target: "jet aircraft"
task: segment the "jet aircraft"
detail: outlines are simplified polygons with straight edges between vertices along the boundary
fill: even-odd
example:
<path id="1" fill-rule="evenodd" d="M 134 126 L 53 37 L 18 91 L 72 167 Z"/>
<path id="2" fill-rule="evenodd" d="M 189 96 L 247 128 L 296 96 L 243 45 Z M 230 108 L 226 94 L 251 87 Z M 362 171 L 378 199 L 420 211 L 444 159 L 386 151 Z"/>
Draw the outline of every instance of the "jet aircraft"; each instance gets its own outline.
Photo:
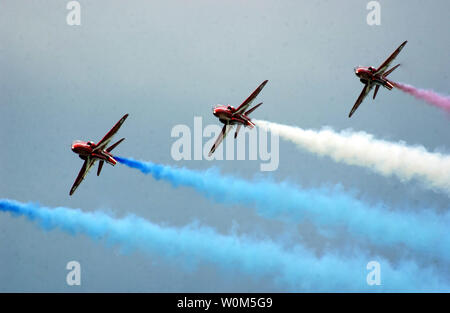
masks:
<path id="1" fill-rule="evenodd" d="M 82 167 L 71 189 L 69 194 L 72 195 L 96 161 L 100 160 L 97 172 L 97 176 L 99 176 L 105 161 L 106 162 L 114 166 L 117 162 L 111 153 L 111 151 L 121 143 L 125 138 L 121 139 L 112 145 L 107 147 L 111 140 L 128 116 L 126 113 L 103 138 L 96 144 L 92 141 L 88 141 L 86 142 L 78 140 L 73 142 L 71 147 L 72 151 L 78 155 L 84 162 Z"/>
<path id="2" fill-rule="evenodd" d="M 348 117 L 351 117 L 356 110 L 370 91 L 375 85 L 375 89 L 373 97 L 374 100 L 381 85 L 389 90 L 390 90 L 395 86 L 393 82 L 389 81 L 386 77 L 394 71 L 400 64 L 397 65 L 388 70 L 387 69 L 403 48 L 406 45 L 407 41 L 404 41 L 377 69 L 371 66 L 367 67 L 362 67 L 360 66 L 355 68 L 355 74 L 360 80 L 364 85 L 363 89 L 356 102 L 350 112 Z"/>
<path id="3" fill-rule="evenodd" d="M 230 105 L 216 105 L 213 109 L 213 114 L 218 118 L 220 122 L 224 124 L 221 132 L 212 147 L 208 155 L 211 156 L 229 132 L 233 127 L 233 125 L 237 125 L 235 133 L 234 138 L 237 138 L 238 133 L 241 127 L 242 126 L 252 128 L 254 127 L 254 125 L 249 117 L 249 113 L 250 114 L 262 104 L 262 102 L 247 110 L 251 104 L 255 99 L 267 83 L 269 80 L 265 80 L 239 107 L 235 108 Z"/>

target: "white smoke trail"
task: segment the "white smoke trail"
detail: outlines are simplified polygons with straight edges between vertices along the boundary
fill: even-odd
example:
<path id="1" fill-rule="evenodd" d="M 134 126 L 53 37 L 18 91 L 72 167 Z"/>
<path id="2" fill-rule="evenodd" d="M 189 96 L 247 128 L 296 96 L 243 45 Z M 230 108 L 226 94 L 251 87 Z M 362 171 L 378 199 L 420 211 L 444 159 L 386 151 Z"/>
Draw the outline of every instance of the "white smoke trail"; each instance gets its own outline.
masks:
<path id="1" fill-rule="evenodd" d="M 256 125 L 266 130 L 270 130 L 286 140 L 293 142 L 298 146 L 318 155 L 331 157 L 334 161 L 368 168 L 375 172 L 387 177 L 396 175 L 403 183 L 415 179 L 420 180 L 427 189 L 438 190 L 450 194 L 450 156 L 439 153 L 428 152 L 423 146 L 408 146 L 403 142 L 392 142 L 376 139 L 371 135 L 364 132 L 355 132 L 351 130 L 345 130 L 338 133 L 330 128 L 325 128 L 321 130 L 307 130 L 297 127 L 290 126 L 259 120 L 253 120 Z"/>

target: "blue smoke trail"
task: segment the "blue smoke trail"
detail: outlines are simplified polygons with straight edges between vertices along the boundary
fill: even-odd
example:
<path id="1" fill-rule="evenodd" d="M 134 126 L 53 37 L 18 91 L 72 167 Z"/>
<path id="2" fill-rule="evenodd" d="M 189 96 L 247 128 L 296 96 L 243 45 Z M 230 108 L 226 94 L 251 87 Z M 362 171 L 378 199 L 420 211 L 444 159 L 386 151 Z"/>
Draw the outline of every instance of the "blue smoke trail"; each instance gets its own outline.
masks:
<path id="1" fill-rule="evenodd" d="M 450 213 L 438 215 L 430 210 L 419 213 L 392 211 L 380 204 L 370 206 L 344 192 L 340 188 L 330 189 L 323 188 L 315 189 L 303 189 L 287 182 L 276 183 L 268 180 L 260 179 L 252 181 L 248 181 L 227 175 L 221 175 L 219 171 L 212 169 L 201 171 L 190 170 L 185 168 L 178 168 L 114 156 L 120 163 L 139 170 L 143 173 L 150 174 L 157 180 L 168 180 L 174 187 L 181 186 L 191 187 L 206 197 L 225 204 L 240 204 L 257 208 L 258 214 L 268 218 L 283 218 L 298 221 L 309 220 L 320 226 L 345 226 L 347 230 L 363 240 L 368 238 L 374 245 L 384 247 L 393 246 L 397 248 L 401 245 L 426 257 L 439 258 L 445 261 L 450 261 L 450 238 L 448 234 L 448 225 L 450 225 Z"/>
<path id="2" fill-rule="evenodd" d="M 387 262 L 380 260 L 382 286 L 368 286 L 366 279 L 368 272 L 366 265 L 371 259 L 360 256 L 356 258 L 341 259 L 329 254 L 318 258 L 300 246 L 291 247 L 288 251 L 270 240 L 257 241 L 246 236 L 228 235 L 219 234 L 210 228 L 191 225 L 179 228 L 158 225 L 135 216 L 129 216 L 119 219 L 110 216 L 100 211 L 88 212 L 63 207 L 49 208 L 29 203 L 23 203 L 6 199 L 0 199 L 0 211 L 9 212 L 16 216 L 24 216 L 37 223 L 46 230 L 58 228 L 73 235 L 84 234 L 94 239 L 105 239 L 110 243 L 119 245 L 123 248 L 158 254 L 171 262 L 192 263 L 196 265 L 203 263 L 211 263 L 226 271 L 238 270 L 255 278 L 272 278 L 279 287 L 289 290 L 328 291 L 448 291 L 450 286 L 442 281 L 439 274 L 430 269 L 419 269 L 415 263 L 404 263 L 393 268 Z"/>

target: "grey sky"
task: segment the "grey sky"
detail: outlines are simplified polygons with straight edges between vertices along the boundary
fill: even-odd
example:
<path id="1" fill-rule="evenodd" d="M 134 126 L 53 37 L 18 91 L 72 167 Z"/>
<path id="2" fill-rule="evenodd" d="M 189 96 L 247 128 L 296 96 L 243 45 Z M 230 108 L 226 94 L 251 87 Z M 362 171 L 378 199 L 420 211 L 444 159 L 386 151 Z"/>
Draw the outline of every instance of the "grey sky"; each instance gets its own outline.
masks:
<path id="1" fill-rule="evenodd" d="M 126 1 L 81 1 L 81 26 L 66 25 L 66 1 L 44 1 L 2 0 L 0 6 L 0 197 L 39 203 L 49 206 L 64 206 L 86 210 L 106 209 L 121 215 L 133 213 L 158 223 L 184 225 L 196 220 L 226 233 L 236 224 L 238 232 L 270 235 L 275 238 L 287 232 L 320 253 L 329 242 L 319 235 L 312 225 L 293 226 L 260 218 L 250 209 L 216 204 L 185 188 L 177 189 L 119 165 L 114 168 L 106 165 L 100 178 L 92 170 L 72 198 L 67 194 L 83 162 L 69 150 L 74 139 L 98 141 L 125 112 L 131 114 L 118 135 L 128 138 L 117 149 L 118 155 L 199 169 L 216 165 L 224 172 L 249 178 L 259 173 L 259 161 L 193 161 L 175 162 L 170 155 L 172 127 L 179 123 L 193 126 L 193 116 L 202 116 L 204 124 L 217 123 L 210 106 L 217 103 L 238 105 L 266 78 L 269 82 L 258 98 L 265 103 L 252 115 L 256 118 L 317 129 L 328 125 L 338 130 L 349 128 L 366 131 L 379 138 L 423 145 L 428 149 L 449 153 L 450 116 L 399 91 L 380 90 L 376 100 L 366 99 L 351 119 L 346 116 L 363 87 L 352 72 L 356 65 L 379 65 L 404 39 L 409 41 L 397 59 L 403 65 L 391 75 L 391 79 L 445 93 L 449 92 L 450 2 L 443 0 L 426 2 L 409 0 L 381 1 L 381 26 L 366 25 L 366 1 L 277 1 L 255 0 L 208 1 L 204 0 Z M 279 291 L 271 282 L 264 283 L 240 274 L 224 275 L 213 266 L 202 266 L 192 273 L 188 273 L 154 255 L 150 257 L 139 253 L 125 255 L 83 236 L 73 237 L 58 231 L 44 232 L 31 222 L 0 214 L 0 291 Z M 448 210 L 448 196 L 423 189 L 415 182 L 406 184 L 379 176 L 365 169 L 343 165 L 299 150 L 291 143 L 280 141 L 280 162 L 278 170 L 267 174 L 277 180 L 288 179 L 308 187 L 339 183 L 349 190 L 357 190 L 360 197 L 371 203 L 382 201 L 398 211 L 404 208 Z M 82 287 L 67 287 L 65 264 L 77 259 L 82 264 Z M 366 251 L 374 251 L 390 259 L 392 254 L 368 246 Z M 337 238 L 329 243 L 339 247 Z"/>

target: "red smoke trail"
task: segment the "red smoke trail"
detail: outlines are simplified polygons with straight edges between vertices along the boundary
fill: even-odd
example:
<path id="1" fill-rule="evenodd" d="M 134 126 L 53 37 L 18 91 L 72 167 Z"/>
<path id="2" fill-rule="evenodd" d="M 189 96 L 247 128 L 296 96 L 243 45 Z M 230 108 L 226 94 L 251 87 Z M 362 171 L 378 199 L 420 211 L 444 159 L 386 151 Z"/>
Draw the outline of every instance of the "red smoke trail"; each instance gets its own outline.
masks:
<path id="1" fill-rule="evenodd" d="M 405 84 L 396 82 L 393 82 L 394 86 L 403 91 L 417 98 L 418 99 L 423 100 L 430 104 L 443 109 L 450 113 L 450 97 L 439 94 L 431 90 L 418 89 L 410 85 Z"/>

